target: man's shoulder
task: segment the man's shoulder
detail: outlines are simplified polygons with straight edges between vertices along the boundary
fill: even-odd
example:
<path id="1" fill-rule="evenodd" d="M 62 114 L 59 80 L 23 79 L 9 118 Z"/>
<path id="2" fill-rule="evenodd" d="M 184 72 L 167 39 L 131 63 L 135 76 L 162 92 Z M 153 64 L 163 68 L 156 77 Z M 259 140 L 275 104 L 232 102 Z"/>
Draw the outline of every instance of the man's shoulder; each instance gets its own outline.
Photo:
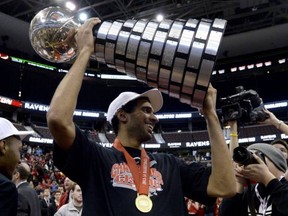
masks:
<path id="1" fill-rule="evenodd" d="M 11 182 L 11 183 L 13 182 L 0 172 L 0 182 Z"/>
<path id="2" fill-rule="evenodd" d="M 68 210 L 69 206 L 69 202 L 65 204 L 60 207 L 57 212 L 62 213 L 66 212 Z"/>
<path id="3" fill-rule="evenodd" d="M 17 191 L 16 190 L 16 186 L 12 181 L 2 174 L 0 172 L 0 189 L 2 188 L 6 190 L 9 189 Z"/>

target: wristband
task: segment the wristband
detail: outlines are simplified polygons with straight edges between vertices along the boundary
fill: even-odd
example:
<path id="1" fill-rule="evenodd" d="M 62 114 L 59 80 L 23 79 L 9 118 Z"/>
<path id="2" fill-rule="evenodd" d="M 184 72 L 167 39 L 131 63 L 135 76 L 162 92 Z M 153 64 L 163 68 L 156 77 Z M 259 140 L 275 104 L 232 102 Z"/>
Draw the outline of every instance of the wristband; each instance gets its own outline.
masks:
<path id="1" fill-rule="evenodd" d="M 280 129 L 281 125 L 282 125 L 283 121 L 279 120 L 277 125 L 277 129 Z"/>
<path id="2" fill-rule="evenodd" d="M 238 134 L 230 133 L 230 137 L 238 137 Z"/>

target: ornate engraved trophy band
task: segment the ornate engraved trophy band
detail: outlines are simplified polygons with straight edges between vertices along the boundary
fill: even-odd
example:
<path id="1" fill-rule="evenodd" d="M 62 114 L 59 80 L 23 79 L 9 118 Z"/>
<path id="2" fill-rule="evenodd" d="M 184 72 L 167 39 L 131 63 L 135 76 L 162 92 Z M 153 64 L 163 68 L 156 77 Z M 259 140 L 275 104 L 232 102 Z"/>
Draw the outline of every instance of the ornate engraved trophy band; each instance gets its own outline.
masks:
<path id="1" fill-rule="evenodd" d="M 145 82 L 151 87 L 157 87 L 161 92 L 169 94 L 172 97 L 177 98 L 182 102 L 197 108 L 201 108 L 207 91 L 220 43 L 223 36 L 227 21 L 220 19 L 211 20 L 205 19 L 198 20 L 194 19 L 186 20 L 165 20 L 161 22 L 154 20 L 131 20 L 123 21 L 119 20 L 112 22 L 104 21 L 99 27 L 95 29 L 94 35 L 96 36 L 95 51 L 96 60 L 110 67 Z"/>

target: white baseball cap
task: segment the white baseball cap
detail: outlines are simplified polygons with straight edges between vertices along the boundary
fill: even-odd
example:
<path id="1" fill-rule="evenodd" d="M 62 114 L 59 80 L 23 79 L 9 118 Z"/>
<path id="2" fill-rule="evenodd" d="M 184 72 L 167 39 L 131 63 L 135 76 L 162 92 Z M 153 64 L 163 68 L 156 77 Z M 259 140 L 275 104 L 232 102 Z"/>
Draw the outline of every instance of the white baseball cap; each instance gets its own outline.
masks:
<path id="1" fill-rule="evenodd" d="M 107 114 L 107 121 L 111 124 L 112 119 L 118 110 L 129 102 L 136 99 L 140 97 L 148 97 L 152 106 L 154 110 L 154 112 L 156 112 L 160 110 L 163 104 L 163 100 L 161 92 L 156 88 L 153 88 L 141 94 L 140 94 L 133 92 L 123 92 L 116 98 L 110 103 Z"/>
<path id="2" fill-rule="evenodd" d="M 0 140 L 1 140 L 14 135 L 19 135 L 22 141 L 27 135 L 35 133 L 34 131 L 21 131 L 17 130 L 17 128 L 8 120 L 4 118 L 0 117 Z"/>

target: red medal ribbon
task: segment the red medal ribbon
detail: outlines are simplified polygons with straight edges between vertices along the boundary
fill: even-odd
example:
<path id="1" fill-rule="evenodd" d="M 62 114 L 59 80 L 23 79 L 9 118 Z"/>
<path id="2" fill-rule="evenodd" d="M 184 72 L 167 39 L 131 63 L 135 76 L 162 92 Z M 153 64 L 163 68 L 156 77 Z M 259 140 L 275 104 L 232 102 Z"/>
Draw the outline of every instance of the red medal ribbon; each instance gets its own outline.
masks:
<path id="1" fill-rule="evenodd" d="M 126 150 L 117 137 L 114 141 L 113 145 L 115 148 L 123 153 L 127 162 L 133 177 L 137 192 L 141 195 L 142 194 L 147 195 L 148 197 L 149 191 L 150 169 L 150 159 L 147 154 L 144 148 L 141 149 L 141 163 L 140 170 L 135 161 Z"/>

